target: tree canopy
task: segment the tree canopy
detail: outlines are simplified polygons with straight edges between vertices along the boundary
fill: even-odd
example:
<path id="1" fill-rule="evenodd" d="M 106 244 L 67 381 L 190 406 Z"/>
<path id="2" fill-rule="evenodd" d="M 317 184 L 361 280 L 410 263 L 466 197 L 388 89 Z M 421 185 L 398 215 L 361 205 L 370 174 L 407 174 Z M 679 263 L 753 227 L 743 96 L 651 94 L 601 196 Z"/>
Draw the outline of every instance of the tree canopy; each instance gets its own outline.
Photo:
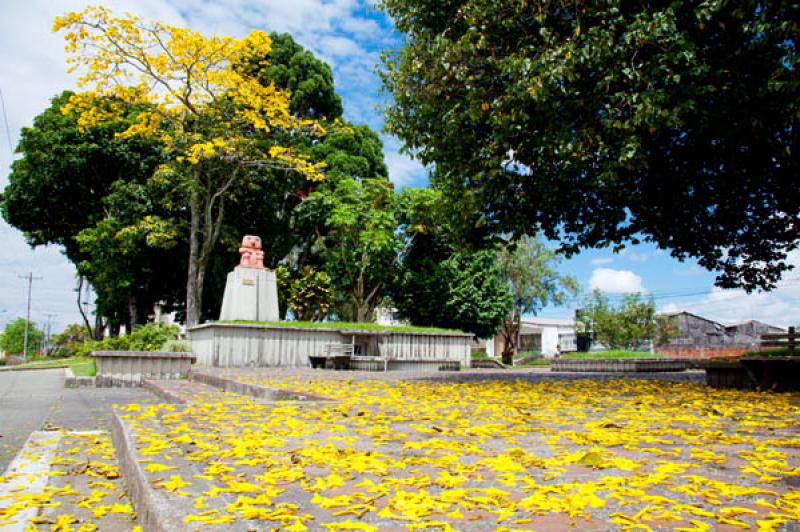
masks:
<path id="1" fill-rule="evenodd" d="M 6 324 L 5 328 L 2 335 L 0 335 L 0 349 L 8 354 L 23 354 L 24 350 L 26 321 L 24 318 L 19 318 Z M 28 333 L 28 353 L 40 352 L 41 343 L 44 338 L 44 332 L 37 328 L 33 322 L 29 322 Z"/>
<path id="2" fill-rule="evenodd" d="M 639 294 L 626 294 L 618 304 L 611 303 L 608 297 L 597 289 L 586 300 L 576 319 L 576 331 L 594 334 L 594 338 L 609 349 L 639 349 L 647 342 L 655 340 L 657 344 L 666 343 L 677 332 L 670 317 L 656 315 L 655 303 L 652 298 L 646 300 Z"/>
<path id="3" fill-rule="evenodd" d="M 501 273 L 494 249 L 488 241 L 483 243 L 485 249 L 477 250 L 462 246 L 450 219 L 445 216 L 443 196 L 440 191 L 432 189 L 407 189 L 398 194 L 396 201 L 400 233 L 405 237 L 402 257 L 389 293 L 401 317 L 416 325 L 456 329 L 472 333 L 481 338 L 493 336 L 501 326 L 511 304 L 511 295 L 507 284 Z"/>
<path id="4" fill-rule="evenodd" d="M 271 83 L 262 83 L 254 66 L 267 67 L 272 42 L 268 34 L 255 30 L 242 39 L 222 36 L 207 37 L 190 29 L 144 21 L 130 13 L 118 18 L 103 6 L 92 6 L 81 12 L 69 13 L 56 19 L 53 30 L 64 32 L 69 68 L 83 72 L 77 83 L 83 91 L 72 96 L 62 111 L 78 115 L 78 127 L 85 129 L 117 118 L 134 107 L 139 109 L 135 122 L 118 136 L 155 139 L 163 145 L 166 154 L 160 175 L 185 195 L 189 215 L 186 299 L 186 322 L 191 326 L 199 321 L 202 309 L 202 296 L 211 254 L 219 239 L 229 188 L 260 165 L 297 171 L 313 181 L 322 179 L 321 166 L 310 162 L 290 148 L 273 142 L 267 135 L 273 131 L 295 132 L 323 130 L 316 121 L 291 114 L 289 92 Z"/>
<path id="5" fill-rule="evenodd" d="M 696 257 L 702 266 L 719 272 L 717 283 L 724 287 L 771 288 L 789 266 L 784 259 L 800 239 L 800 126 L 800 79 L 797 48 L 800 35 L 800 5 L 787 0 L 695 3 L 684 0 L 649 2 L 566 2 L 383 0 L 383 5 L 405 37 L 405 47 L 385 59 L 384 83 L 395 100 L 388 108 L 388 127 L 425 163 L 437 165 L 433 183 L 457 203 L 452 210 L 480 213 L 480 223 L 496 234 L 534 234 L 541 230 L 548 238 L 561 240 L 561 250 L 571 254 L 584 247 L 620 246 L 651 240 L 677 258 Z"/>

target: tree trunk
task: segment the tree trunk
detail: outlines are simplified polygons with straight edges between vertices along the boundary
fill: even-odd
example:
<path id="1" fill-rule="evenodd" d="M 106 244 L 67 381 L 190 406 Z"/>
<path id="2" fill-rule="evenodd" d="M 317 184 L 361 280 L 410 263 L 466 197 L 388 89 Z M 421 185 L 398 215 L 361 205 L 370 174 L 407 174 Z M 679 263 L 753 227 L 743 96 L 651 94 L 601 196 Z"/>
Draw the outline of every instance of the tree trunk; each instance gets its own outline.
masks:
<path id="1" fill-rule="evenodd" d="M 196 189 L 191 190 L 189 203 L 191 212 L 190 231 L 190 252 L 188 270 L 186 312 L 187 328 L 199 323 L 202 310 L 202 300 L 204 279 L 210 255 L 219 238 L 220 230 L 224 216 L 225 204 L 225 193 L 233 183 L 241 170 L 240 166 L 232 169 L 218 186 L 208 185 L 202 197 L 200 192 Z M 199 170 L 195 169 L 194 182 L 200 184 Z M 214 179 L 209 176 L 210 184 Z"/>
<path id="2" fill-rule="evenodd" d="M 79 285 L 77 291 L 77 305 L 80 313 L 84 321 L 85 326 L 88 332 L 90 338 L 96 339 L 94 336 L 94 332 L 85 311 L 83 307 L 82 294 L 83 296 L 83 288 L 85 281 L 85 277 L 80 275 L 79 280 Z"/>
<path id="3" fill-rule="evenodd" d="M 98 311 L 95 316 L 94 338 L 101 341 L 104 337 L 105 323 L 102 317 Z"/>
<path id="4" fill-rule="evenodd" d="M 199 268 L 200 234 L 200 226 L 201 208 L 199 194 L 195 191 L 190 192 L 190 216 L 189 253 L 186 296 L 186 326 L 189 327 L 196 325 L 199 321 L 201 300 L 201 291 L 202 287 L 198 287 L 197 281 Z"/>
<path id="5" fill-rule="evenodd" d="M 508 365 L 513 365 L 513 357 L 517 352 L 520 327 L 520 314 L 515 310 L 509 318 L 504 323 L 501 329 L 501 333 L 504 340 L 504 346 L 502 354 L 502 363 Z"/>
<path id="6" fill-rule="evenodd" d="M 128 316 L 127 331 L 129 335 L 135 328 L 137 324 L 137 316 L 138 314 L 136 298 L 133 294 L 129 294 L 128 299 Z"/>

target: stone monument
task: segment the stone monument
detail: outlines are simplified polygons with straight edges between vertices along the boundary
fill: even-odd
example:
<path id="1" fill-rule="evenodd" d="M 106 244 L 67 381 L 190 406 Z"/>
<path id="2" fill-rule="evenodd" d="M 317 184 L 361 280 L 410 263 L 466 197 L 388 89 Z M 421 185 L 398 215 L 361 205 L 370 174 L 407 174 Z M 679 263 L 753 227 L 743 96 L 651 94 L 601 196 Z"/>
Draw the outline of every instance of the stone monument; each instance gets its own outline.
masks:
<path id="1" fill-rule="evenodd" d="M 276 277 L 274 272 L 267 270 L 263 264 L 264 255 L 260 238 L 252 235 L 245 235 L 239 249 L 241 263 L 228 274 L 223 299 L 220 320 L 271 321 L 279 321 L 279 316 Z"/>

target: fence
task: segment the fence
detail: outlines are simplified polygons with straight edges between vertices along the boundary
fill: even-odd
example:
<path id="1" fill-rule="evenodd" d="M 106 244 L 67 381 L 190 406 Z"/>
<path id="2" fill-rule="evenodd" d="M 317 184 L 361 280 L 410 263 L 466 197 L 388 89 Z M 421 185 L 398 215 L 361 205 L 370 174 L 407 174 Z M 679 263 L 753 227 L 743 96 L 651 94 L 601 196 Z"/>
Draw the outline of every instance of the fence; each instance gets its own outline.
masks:
<path id="1" fill-rule="evenodd" d="M 796 332 L 796 328 L 792 326 L 788 328 L 788 333 L 784 334 L 764 334 L 761 338 L 761 347 L 771 347 L 788 349 L 791 354 L 794 354 L 795 350 L 797 347 L 797 342 L 798 338 Z"/>

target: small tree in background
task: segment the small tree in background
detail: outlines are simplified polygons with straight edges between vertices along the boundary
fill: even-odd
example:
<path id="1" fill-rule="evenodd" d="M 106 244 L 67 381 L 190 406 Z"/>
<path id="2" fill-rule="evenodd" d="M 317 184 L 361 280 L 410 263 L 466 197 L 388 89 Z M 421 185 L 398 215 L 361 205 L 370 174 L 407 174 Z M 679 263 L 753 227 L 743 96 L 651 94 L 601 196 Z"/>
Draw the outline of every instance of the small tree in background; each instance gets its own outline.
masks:
<path id="1" fill-rule="evenodd" d="M 556 268 L 561 259 L 554 250 L 549 249 L 540 239 L 526 236 L 501 249 L 498 254 L 501 272 L 510 286 L 513 299 L 511 309 L 500 330 L 504 343 L 502 358 L 504 364 L 512 364 L 514 355 L 517 351 L 522 314 L 535 315 L 549 304 L 562 304 L 568 296 L 577 294 L 579 285 L 575 278 L 559 274 Z"/>
<path id="2" fill-rule="evenodd" d="M 317 243 L 322 251 L 324 268 L 332 281 L 335 291 L 335 312 L 342 321 L 366 322 L 374 320 L 374 310 L 383 298 L 383 294 L 396 266 L 401 243 L 396 233 L 397 221 L 395 214 L 393 185 L 386 179 L 381 177 L 363 179 L 343 178 L 330 190 L 324 189 L 314 192 L 302 206 L 304 212 L 312 211 L 324 217 L 326 234 L 320 234 Z"/>
<path id="3" fill-rule="evenodd" d="M 89 335 L 85 326 L 80 324 L 70 324 L 65 328 L 63 332 L 54 336 L 51 342 L 52 347 L 51 354 L 60 358 L 64 358 L 77 355 L 80 347 L 86 342 L 92 339 Z"/>
<path id="4" fill-rule="evenodd" d="M 326 316 L 333 302 L 333 294 L 331 278 L 327 273 L 316 270 L 307 265 L 299 272 L 299 276 L 291 282 L 288 305 L 296 319 L 302 321 L 322 321 Z"/>
<path id="5" fill-rule="evenodd" d="M 24 350 L 24 344 L 26 320 L 21 317 L 7 324 L 3 333 L 0 337 L 0 349 L 8 354 L 22 354 Z M 38 352 L 43 339 L 44 339 L 44 333 L 36 327 L 34 323 L 30 321 L 28 333 L 28 347 L 29 353 Z"/>
<path id="6" fill-rule="evenodd" d="M 581 316 L 576 319 L 576 331 L 592 331 L 597 341 L 601 343 L 610 349 L 636 349 L 644 342 L 652 340 L 656 337 L 658 330 L 658 320 L 653 299 L 643 301 L 641 294 L 627 294 L 618 306 L 613 305 L 601 291 L 595 290 L 584 306 Z"/>

